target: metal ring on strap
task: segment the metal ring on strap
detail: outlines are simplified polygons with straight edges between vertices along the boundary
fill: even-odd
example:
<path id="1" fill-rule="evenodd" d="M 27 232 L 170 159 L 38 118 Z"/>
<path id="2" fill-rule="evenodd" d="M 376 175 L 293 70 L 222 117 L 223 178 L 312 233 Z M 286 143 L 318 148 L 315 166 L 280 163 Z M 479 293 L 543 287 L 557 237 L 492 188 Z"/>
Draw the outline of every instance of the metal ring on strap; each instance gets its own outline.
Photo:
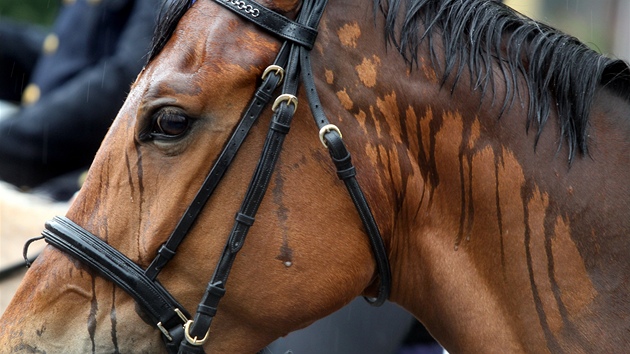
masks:
<path id="1" fill-rule="evenodd" d="M 328 148 L 328 147 L 324 138 L 325 134 L 331 131 L 334 131 L 338 133 L 341 139 L 343 137 L 341 132 L 337 126 L 333 124 L 327 124 L 320 129 L 319 134 L 319 138 L 324 147 Z"/>
<path id="2" fill-rule="evenodd" d="M 189 330 L 190 332 L 190 327 L 193 323 L 193 321 L 192 320 L 188 320 L 184 326 L 184 331 L 185 337 L 188 343 L 195 346 L 201 346 L 207 341 L 209 334 L 210 330 L 208 327 L 208 330 L 203 338 L 199 340 L 196 336 L 193 339 L 190 335 Z"/>
<path id="3" fill-rule="evenodd" d="M 283 94 L 279 96 L 278 96 L 276 100 L 274 102 L 272 106 L 272 111 L 275 112 L 278 106 L 281 102 L 286 101 L 288 106 L 291 102 L 294 106 L 294 112 L 297 111 L 298 104 L 298 100 L 296 96 L 289 94 Z"/>
<path id="4" fill-rule="evenodd" d="M 265 70 L 262 75 L 262 80 L 265 80 L 268 75 L 270 72 L 275 71 L 276 75 L 280 75 L 280 79 L 278 82 L 277 86 L 279 86 L 282 82 L 284 78 L 284 72 L 285 72 L 283 68 L 277 65 L 269 65 Z"/>

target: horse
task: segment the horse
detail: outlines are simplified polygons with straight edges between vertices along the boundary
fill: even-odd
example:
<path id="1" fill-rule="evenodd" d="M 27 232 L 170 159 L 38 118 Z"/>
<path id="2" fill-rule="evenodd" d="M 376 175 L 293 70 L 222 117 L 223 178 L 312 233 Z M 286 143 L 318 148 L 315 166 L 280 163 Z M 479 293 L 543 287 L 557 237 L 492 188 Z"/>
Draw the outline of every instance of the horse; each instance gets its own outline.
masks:
<path id="1" fill-rule="evenodd" d="M 318 14 L 304 13 L 322 5 L 322 1 L 301 0 L 173 0 L 165 7 L 148 60 L 102 144 L 82 188 L 65 217 L 46 226 L 48 246 L 29 269 L 15 297 L 0 320 L 0 344 L 10 352 L 166 352 L 165 337 L 177 335 L 156 322 L 140 295 L 111 280 L 119 275 L 89 266 L 91 259 L 106 251 L 131 274 L 146 274 L 183 216 L 192 209 L 199 213 L 171 260 L 149 284 L 156 299 L 166 289 L 183 321 L 171 327 L 186 333 L 182 345 L 209 352 L 257 352 L 274 340 L 335 311 L 360 295 L 377 304 L 386 298 L 411 312 L 449 352 L 618 352 L 630 347 L 630 186 L 630 70 L 625 62 L 602 56 L 570 36 L 521 15 L 495 0 L 374 0 L 372 7 L 358 1 L 332 1 Z M 257 85 L 280 80 L 275 56 L 291 47 L 286 75 L 297 94 L 282 97 L 275 113 L 265 108 L 205 205 L 195 206 L 195 197 L 248 110 Z M 270 134 L 287 134 L 272 172 L 253 172 Z M 256 217 L 238 211 L 241 201 L 248 198 L 250 178 L 268 178 L 270 188 L 259 197 Z M 240 252 L 229 260 L 229 282 L 207 283 L 225 251 L 234 247 Z M 352 154 L 352 167 L 340 168 L 325 151 L 341 140 Z M 76 248 L 98 248 L 92 257 L 60 246 L 58 234 L 86 234 Z M 303 85 L 297 88 L 291 62 L 309 60 L 313 73 L 301 71 Z M 360 186 L 365 203 L 356 203 L 343 186 L 352 177 Z M 246 242 L 226 245 L 231 229 L 249 227 Z M 216 313 L 209 332 L 198 334 L 197 323 Z M 334 125 L 317 134 L 321 111 Z M 295 112 L 290 128 L 273 117 Z M 203 301 L 223 297 L 218 308 Z M 185 311 L 198 305 L 194 322 Z M 261 25 L 256 16 L 270 20 Z"/>

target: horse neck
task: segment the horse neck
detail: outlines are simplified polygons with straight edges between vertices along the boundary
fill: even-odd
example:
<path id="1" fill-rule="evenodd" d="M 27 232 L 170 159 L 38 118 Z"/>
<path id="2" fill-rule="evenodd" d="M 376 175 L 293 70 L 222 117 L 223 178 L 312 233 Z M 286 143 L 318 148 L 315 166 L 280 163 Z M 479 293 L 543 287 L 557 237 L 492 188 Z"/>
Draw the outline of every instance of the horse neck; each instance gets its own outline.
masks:
<path id="1" fill-rule="evenodd" d="M 380 40 L 383 36 L 382 19 L 377 16 L 376 26 L 371 22 L 361 24 L 365 15 L 350 5 L 334 3 L 334 6 L 349 6 L 332 12 L 332 3 L 322 23 L 320 37 L 327 46 L 314 48 L 314 72 L 324 73 L 318 87 L 328 110 L 341 106 L 336 117 L 355 160 L 359 178 L 388 245 L 394 278 L 391 300 L 400 304 L 429 326 L 430 330 L 446 343 L 453 334 L 439 327 L 437 318 L 454 319 L 467 308 L 478 308 L 477 299 L 486 295 L 476 284 L 485 282 L 477 275 L 466 274 L 474 270 L 465 251 L 453 252 L 456 245 L 465 239 L 468 229 L 463 229 L 460 219 L 464 214 L 452 206 L 467 206 L 460 196 L 469 194 L 459 189 L 469 183 L 461 180 L 463 172 L 468 179 L 470 160 L 461 152 L 479 137 L 481 128 L 479 120 L 475 120 L 479 106 L 480 94 L 460 89 L 461 96 L 452 96 L 447 87 L 441 88 L 438 78 L 426 56 L 420 55 L 420 63 L 411 70 L 400 54 Z M 460 289 L 470 294 L 462 294 L 451 309 L 442 308 L 441 295 L 458 293 Z M 449 269 L 462 269 L 458 276 L 448 275 Z M 343 17 L 335 18 L 334 13 L 344 13 Z M 467 228 L 470 222 L 465 219 L 463 225 Z M 357 20 L 347 16 L 357 15 Z"/>
<path id="2" fill-rule="evenodd" d="M 419 64 L 411 69 L 401 56 L 381 41 L 364 41 L 382 36 L 380 22 L 358 25 L 359 19 L 327 17 L 321 35 L 330 46 L 315 48 L 322 55 L 319 70 L 326 73 L 322 92 L 323 102 L 335 102 L 347 111 L 338 117 L 344 129 L 351 132 L 346 139 L 355 158 L 360 178 L 389 249 L 395 282 L 391 298 L 424 322 L 432 333 L 452 350 L 482 350 L 499 345 L 512 351 L 557 349 L 591 345 L 578 333 L 596 333 L 597 321 L 607 321 L 619 308 L 609 302 L 613 297 L 625 297 L 628 266 L 612 264 L 605 259 L 620 259 L 628 250 L 625 233 L 630 228 L 627 205 L 629 198 L 628 145 L 628 102 L 601 89 L 590 117 L 590 156 L 579 156 L 569 165 L 566 144 L 558 150 L 560 136 L 555 112 L 537 142 L 535 132 L 527 129 L 527 100 L 517 101 L 501 116 L 503 89 L 500 83 L 485 97 L 470 88 L 465 74 L 452 93 L 450 82 L 442 86 L 426 55 L 427 48 L 421 49 Z M 333 60 L 324 56 L 327 52 L 336 53 Z M 596 319 L 585 314 L 599 312 Z M 622 329 L 611 329 L 623 337 Z"/>
<path id="3" fill-rule="evenodd" d="M 511 351 L 597 347 L 596 340 L 588 339 L 580 332 L 595 336 L 597 323 L 609 323 L 624 307 L 614 299 L 627 298 L 630 266 L 606 260 L 622 260 L 630 250 L 627 233 L 630 228 L 628 210 L 630 173 L 628 169 L 629 143 L 628 103 L 604 91 L 599 94 L 591 118 L 590 156 L 578 156 L 570 166 L 566 146 L 558 151 L 559 132 L 553 116 L 536 146 L 534 133 L 526 134 L 526 112 L 517 106 L 500 118 L 486 97 L 479 110 L 478 97 L 462 94 L 458 88 L 447 107 L 419 102 L 410 105 L 403 120 L 407 127 L 388 151 L 398 151 L 398 160 L 389 159 L 386 171 L 397 171 L 392 166 L 397 160 L 401 178 L 389 185 L 396 189 L 390 244 L 396 286 L 391 298 L 414 313 L 452 351 L 499 344 Z M 488 324 L 482 330 L 470 331 L 480 323 Z M 624 327 L 612 330 L 623 338 Z M 400 142 L 407 147 L 404 155 L 400 153 Z"/>

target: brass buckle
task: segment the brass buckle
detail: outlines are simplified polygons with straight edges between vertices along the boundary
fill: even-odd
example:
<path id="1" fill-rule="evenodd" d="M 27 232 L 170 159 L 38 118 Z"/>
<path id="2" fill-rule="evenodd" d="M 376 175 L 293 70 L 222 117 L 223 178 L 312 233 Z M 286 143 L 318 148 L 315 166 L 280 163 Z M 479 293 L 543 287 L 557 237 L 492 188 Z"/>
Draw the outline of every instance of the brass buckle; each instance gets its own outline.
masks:
<path id="1" fill-rule="evenodd" d="M 284 78 L 284 69 L 281 67 L 277 65 L 269 65 L 264 71 L 262 75 L 262 80 L 265 80 L 269 73 L 273 71 L 275 71 L 276 75 L 280 75 L 280 79 L 276 86 L 277 87 L 281 84 Z"/>
<path id="2" fill-rule="evenodd" d="M 341 132 L 337 126 L 333 124 L 329 124 L 322 127 L 319 132 L 319 138 L 324 147 L 328 148 L 328 147 L 324 138 L 325 134 L 331 131 L 336 131 L 339 135 L 341 139 L 343 137 Z"/>
<path id="3" fill-rule="evenodd" d="M 207 340 L 209 335 L 210 329 L 208 329 L 208 330 L 203 338 L 199 340 L 196 336 L 193 338 L 191 337 L 189 332 L 190 328 L 190 326 L 193 322 L 192 320 L 188 320 L 184 326 L 184 332 L 186 340 L 192 345 L 196 346 L 200 346 L 204 344 Z"/>
<path id="4" fill-rule="evenodd" d="M 278 96 L 276 100 L 274 102 L 272 106 L 272 111 L 275 112 L 278 106 L 281 102 L 286 101 L 287 105 L 292 104 L 294 105 L 294 114 L 297 110 L 298 104 L 298 100 L 296 96 L 289 94 L 283 94 L 279 96 Z"/>

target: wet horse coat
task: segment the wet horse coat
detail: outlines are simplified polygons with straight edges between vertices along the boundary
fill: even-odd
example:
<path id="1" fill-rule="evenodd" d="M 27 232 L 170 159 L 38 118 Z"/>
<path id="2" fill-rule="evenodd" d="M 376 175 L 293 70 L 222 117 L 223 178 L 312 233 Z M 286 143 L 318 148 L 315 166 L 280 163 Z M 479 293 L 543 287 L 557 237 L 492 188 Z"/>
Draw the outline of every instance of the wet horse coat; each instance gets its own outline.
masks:
<path id="1" fill-rule="evenodd" d="M 571 38 L 517 16 L 492 1 L 419 1 L 409 6 L 393 1 L 377 3 L 373 11 L 353 2 L 329 3 L 312 56 L 318 89 L 328 117 L 342 129 L 386 244 L 394 278 L 390 299 L 413 313 L 449 351 L 568 352 L 613 351 L 629 347 L 629 261 L 630 135 L 628 66 L 595 54 Z M 237 122 L 259 76 L 278 50 L 279 41 L 210 1 L 201 0 L 178 16 L 171 12 L 172 37 L 155 48 L 151 62 L 140 75 L 95 160 L 85 185 L 67 216 L 100 237 L 145 268 L 173 228 Z M 254 352 L 276 338 L 334 311 L 360 294 L 375 295 L 375 265 L 358 217 L 318 140 L 305 108 L 300 107 L 252 231 L 236 262 L 206 349 L 218 352 Z M 129 296 L 63 253 L 48 248 L 32 269 L 0 323 L 0 342 L 10 349 L 30 351 L 114 351 L 152 352 L 161 347 L 158 330 L 145 322 Z M 218 256 L 247 183 L 268 124 L 268 115 L 258 123 L 190 235 L 159 279 L 187 309 L 197 304 L 213 266 Z M 265 1 L 266 6 L 292 16 L 299 6 L 291 1 Z"/>

